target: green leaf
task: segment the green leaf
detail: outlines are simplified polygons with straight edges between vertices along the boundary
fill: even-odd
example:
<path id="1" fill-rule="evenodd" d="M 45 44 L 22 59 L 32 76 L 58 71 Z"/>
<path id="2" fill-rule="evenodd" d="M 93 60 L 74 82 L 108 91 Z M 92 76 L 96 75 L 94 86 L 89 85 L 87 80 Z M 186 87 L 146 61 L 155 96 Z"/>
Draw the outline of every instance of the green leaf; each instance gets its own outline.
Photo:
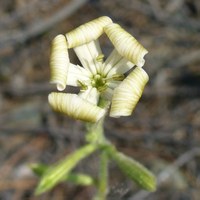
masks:
<path id="1" fill-rule="evenodd" d="M 95 185 L 96 185 L 96 180 L 89 176 L 85 174 L 79 173 L 70 173 L 67 178 L 67 180 L 75 184 L 84 186 Z"/>
<path id="2" fill-rule="evenodd" d="M 154 175 L 146 168 L 138 162 L 131 158 L 113 149 L 107 149 L 109 152 L 110 157 L 116 162 L 123 174 L 124 174 L 132 180 L 136 182 L 139 186 L 146 190 L 151 191 L 155 191 L 156 189 L 156 179 Z"/>
<path id="3" fill-rule="evenodd" d="M 33 163 L 29 165 L 29 166 L 34 173 L 38 176 L 40 177 L 48 170 L 49 166 L 44 164 L 38 163 Z"/>
<path id="4" fill-rule="evenodd" d="M 89 185 L 94 185 L 96 184 L 96 180 L 91 177 L 88 175 L 81 173 L 70 173 L 65 176 L 64 175 L 63 181 L 68 181 L 78 185 L 88 186 Z M 35 174 L 41 177 L 49 168 L 49 166 L 44 164 L 38 164 L 34 163 L 36 164 L 31 164 L 30 167 Z"/>
<path id="5" fill-rule="evenodd" d="M 62 160 L 53 166 L 48 168 L 42 177 L 42 178 L 36 190 L 35 194 L 38 195 L 43 193 L 49 190 L 55 186 L 57 184 L 62 181 L 63 181 L 73 168 L 77 165 L 79 161 L 83 159 L 93 152 L 98 148 L 98 145 L 89 144 L 79 149 L 73 153 L 69 155 L 63 160 Z"/>

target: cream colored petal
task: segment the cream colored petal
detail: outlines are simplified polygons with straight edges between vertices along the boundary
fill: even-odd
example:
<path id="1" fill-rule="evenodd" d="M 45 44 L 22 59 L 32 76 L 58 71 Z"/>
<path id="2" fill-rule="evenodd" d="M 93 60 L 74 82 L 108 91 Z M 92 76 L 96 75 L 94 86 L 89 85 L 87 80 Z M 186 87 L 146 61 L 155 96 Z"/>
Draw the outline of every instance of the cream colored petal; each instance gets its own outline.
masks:
<path id="1" fill-rule="evenodd" d="M 69 48 L 71 48 L 85 44 L 93 40 L 96 40 L 103 32 L 103 27 L 111 23 L 112 23 L 112 21 L 109 17 L 105 16 L 101 16 L 103 17 L 100 17 L 91 21 L 80 26 L 66 34 L 66 36 Z"/>
<path id="2" fill-rule="evenodd" d="M 85 69 L 84 68 L 77 65 L 72 64 L 70 63 L 68 72 L 67 85 L 74 86 L 80 86 L 79 82 L 81 82 L 87 85 L 88 84 L 90 83 L 91 74 Z"/>
<path id="3" fill-rule="evenodd" d="M 130 70 L 134 65 L 134 64 L 129 61 L 125 58 L 120 55 L 117 51 L 118 50 L 114 49 L 103 65 L 102 72 L 102 74 L 108 76 L 106 77 L 111 77 L 115 74 L 123 74 Z"/>
<path id="4" fill-rule="evenodd" d="M 63 35 L 59 35 L 55 37 L 52 43 L 52 48 L 50 61 L 51 73 L 51 78 L 50 82 L 56 84 L 57 84 L 57 89 L 60 91 L 64 90 L 66 86 L 67 80 L 67 76 L 69 65 L 69 60 L 67 44 L 66 39 Z"/>
<path id="5" fill-rule="evenodd" d="M 107 100 L 111 101 L 112 99 L 113 93 L 115 88 L 118 87 L 121 82 L 122 81 L 112 81 L 114 80 L 111 81 L 106 84 L 107 88 L 103 91 L 101 93 L 101 97 Z"/>
<path id="6" fill-rule="evenodd" d="M 96 69 L 97 74 L 98 73 L 100 72 L 100 68 L 102 67 L 102 63 L 103 59 L 97 59 L 102 56 L 103 56 L 102 51 L 100 46 L 99 41 L 97 38 L 96 40 L 92 41 L 87 44 L 89 50 L 92 57 L 93 58 Z"/>
<path id="7" fill-rule="evenodd" d="M 131 115 L 132 112 L 135 107 L 141 96 L 145 86 L 149 79 L 148 75 L 147 74 L 142 68 L 138 67 L 134 69 L 114 91 L 111 107 L 110 116 L 113 117 L 127 116 Z"/>
<path id="8" fill-rule="evenodd" d="M 116 49 L 114 49 L 109 56 L 105 61 L 103 65 L 101 73 L 106 76 L 111 69 L 124 58 L 118 53 Z"/>
<path id="9" fill-rule="evenodd" d="M 101 97 L 106 100 L 111 101 L 112 99 L 113 93 L 113 89 L 112 89 L 108 87 L 106 90 L 101 93 Z"/>
<path id="10" fill-rule="evenodd" d="M 101 51 L 98 41 L 96 40 L 97 41 L 92 41 L 86 44 L 84 44 L 80 46 L 74 47 L 74 50 L 80 61 L 84 68 L 86 69 L 93 74 L 93 75 L 97 73 L 97 69 L 99 68 L 99 62 L 98 64 L 96 57 L 97 59 L 98 55 L 102 54 Z"/>
<path id="11" fill-rule="evenodd" d="M 144 65 L 145 61 L 143 57 L 149 52 L 132 36 L 132 35 L 127 32 L 117 24 L 113 23 L 104 27 L 104 30 L 107 35 L 119 53 L 120 54 L 136 65 L 140 67 L 141 67 Z"/>
<path id="12" fill-rule="evenodd" d="M 112 89 L 114 89 L 119 86 L 119 84 L 123 81 L 112 81 L 108 82 L 107 86 Z"/>
<path id="13" fill-rule="evenodd" d="M 84 91 L 82 91 L 78 94 L 81 98 L 86 100 L 91 103 L 95 105 L 97 105 L 99 100 L 99 95 L 100 95 L 96 88 L 90 86 L 89 88 L 88 86 L 88 89 Z"/>
<path id="14" fill-rule="evenodd" d="M 129 61 L 125 58 L 121 59 L 114 67 L 113 65 L 113 68 L 108 72 L 107 77 L 111 77 L 115 74 L 120 74 L 118 75 L 123 74 L 124 74 L 128 71 L 134 67 L 134 64 Z"/>
<path id="15" fill-rule="evenodd" d="M 75 119 L 76 119 L 88 122 L 96 122 L 102 118 L 105 114 L 105 109 L 103 109 L 90 103 L 82 98 L 75 94 L 58 93 L 52 92 L 54 93 L 49 94 L 48 99 L 51 106 L 55 111 L 63 113 Z"/>

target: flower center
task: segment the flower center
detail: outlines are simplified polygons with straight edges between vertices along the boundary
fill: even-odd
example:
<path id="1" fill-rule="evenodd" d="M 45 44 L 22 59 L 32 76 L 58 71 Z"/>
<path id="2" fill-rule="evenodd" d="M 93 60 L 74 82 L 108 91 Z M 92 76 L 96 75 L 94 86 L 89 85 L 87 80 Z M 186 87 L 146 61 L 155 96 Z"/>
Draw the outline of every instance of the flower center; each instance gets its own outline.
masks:
<path id="1" fill-rule="evenodd" d="M 97 74 L 95 75 L 94 75 L 91 81 L 91 85 L 96 88 L 97 88 L 98 91 L 102 91 L 106 89 L 107 88 L 106 83 L 106 79 L 103 77 L 101 76 L 103 75 Z"/>
<path id="2" fill-rule="evenodd" d="M 106 77 L 105 75 L 102 75 L 98 73 L 98 74 L 93 75 L 93 76 L 90 81 L 92 81 L 88 84 L 89 83 L 83 83 L 82 81 L 78 80 L 78 84 L 80 87 L 82 91 L 87 90 L 89 85 L 95 88 L 100 92 L 102 92 L 106 90 L 109 86 L 109 83 L 113 81 L 123 81 L 125 77 L 123 74 L 114 74 L 110 77 Z"/>

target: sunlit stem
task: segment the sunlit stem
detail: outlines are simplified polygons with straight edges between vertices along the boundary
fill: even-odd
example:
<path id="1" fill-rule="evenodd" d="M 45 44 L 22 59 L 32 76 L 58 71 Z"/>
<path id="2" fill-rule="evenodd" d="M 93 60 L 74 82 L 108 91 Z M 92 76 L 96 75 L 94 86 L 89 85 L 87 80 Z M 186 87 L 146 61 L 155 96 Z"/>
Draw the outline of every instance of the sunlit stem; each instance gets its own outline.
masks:
<path id="1" fill-rule="evenodd" d="M 97 188 L 97 193 L 93 200 L 106 200 L 106 197 L 108 189 L 108 158 L 107 154 L 102 150 L 104 149 L 100 149 L 100 163 Z M 104 131 L 103 127 L 104 119 L 103 119 L 98 122 L 99 123 L 93 124 L 87 124 L 87 128 L 88 132 L 86 136 L 86 138 L 87 142 L 92 143 L 94 143 L 102 145 L 102 146 L 107 144 L 108 143 L 105 138 L 104 135 Z"/>
<path id="2" fill-rule="evenodd" d="M 104 145 L 108 143 L 108 142 L 105 137 L 104 134 L 104 117 L 103 117 L 96 123 L 87 123 L 86 126 L 87 131 L 86 138 L 85 138 L 88 143 L 95 143 Z M 106 108 L 105 109 L 109 106 L 110 103 L 109 102 L 104 100 L 100 98 L 99 103 L 98 101 L 98 106 L 102 108 Z"/>
<path id="3" fill-rule="evenodd" d="M 89 144 L 90 143 L 103 144 L 105 141 L 105 139 L 103 131 L 103 120 L 98 121 L 100 122 L 94 123 L 87 123 L 86 126 L 87 129 L 86 140 Z"/>
<path id="4" fill-rule="evenodd" d="M 95 123 L 88 123 L 86 126 L 87 130 L 86 141 L 90 143 L 94 143 L 99 145 L 103 147 L 99 149 L 100 151 L 100 162 L 98 180 L 97 189 L 97 193 L 93 200 L 106 200 L 106 197 L 108 189 L 108 156 L 106 152 L 104 150 L 103 146 L 107 146 L 109 143 L 106 139 L 104 135 L 104 118 L 102 118 L 99 122 Z M 105 108 L 108 106 L 108 102 L 100 100 L 99 105 L 100 106 Z"/>
<path id="5" fill-rule="evenodd" d="M 108 156 L 106 152 L 105 153 L 104 148 L 100 149 L 100 162 L 98 180 L 97 189 L 97 193 L 93 200 L 106 200 L 106 197 L 108 189 Z M 91 143 L 94 143 L 99 144 L 103 146 L 108 144 L 108 142 L 104 136 L 104 131 L 103 127 L 104 119 L 103 119 L 98 122 L 99 123 L 93 124 L 88 124 L 87 127 L 88 132 L 86 138 L 87 141 Z"/>

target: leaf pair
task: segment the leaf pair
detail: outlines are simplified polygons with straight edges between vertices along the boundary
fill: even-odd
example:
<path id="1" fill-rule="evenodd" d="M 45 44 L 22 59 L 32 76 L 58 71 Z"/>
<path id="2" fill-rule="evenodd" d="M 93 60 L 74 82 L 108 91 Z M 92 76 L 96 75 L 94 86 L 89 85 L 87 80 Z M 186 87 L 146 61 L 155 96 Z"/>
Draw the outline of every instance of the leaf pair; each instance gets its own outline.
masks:
<path id="1" fill-rule="evenodd" d="M 63 160 L 57 164 L 52 167 L 48 167 L 45 165 L 33 165 L 32 168 L 33 171 L 40 176 L 42 175 L 42 178 L 36 190 L 37 195 L 41 194 L 49 190 L 62 181 L 67 180 L 73 182 L 77 184 L 85 185 L 95 185 L 96 183 L 94 179 L 87 175 L 83 174 L 75 174 L 70 172 L 80 161 L 88 156 L 100 147 L 100 146 L 94 144 L 90 144 L 81 148 L 75 152 L 68 156 Z M 125 175 L 133 181 L 134 181 L 142 188 L 149 191 L 154 191 L 156 188 L 156 179 L 153 174 L 142 165 L 133 159 L 117 151 L 111 144 L 107 146 L 100 149 L 108 154 L 109 158 L 114 161 L 115 161 L 118 166 L 124 175 Z"/>
<path id="2" fill-rule="evenodd" d="M 41 180 L 37 188 L 36 189 L 36 195 L 42 194 L 43 193 L 49 190 L 55 186 L 57 184 L 63 181 L 64 180 L 69 179 L 68 175 L 69 175 L 71 171 L 80 161 L 88 156 L 98 148 L 98 146 L 93 144 L 89 144 L 85 146 L 84 146 L 68 156 L 66 158 L 55 165 L 51 167 L 50 167 L 46 170 L 44 165 L 43 169 L 41 165 L 40 169 L 35 167 L 35 171 L 41 173 L 45 171 L 44 175 L 43 175 Z M 70 175 L 72 180 L 73 177 Z M 74 178 L 76 177 L 77 179 L 77 176 L 74 176 Z"/>

